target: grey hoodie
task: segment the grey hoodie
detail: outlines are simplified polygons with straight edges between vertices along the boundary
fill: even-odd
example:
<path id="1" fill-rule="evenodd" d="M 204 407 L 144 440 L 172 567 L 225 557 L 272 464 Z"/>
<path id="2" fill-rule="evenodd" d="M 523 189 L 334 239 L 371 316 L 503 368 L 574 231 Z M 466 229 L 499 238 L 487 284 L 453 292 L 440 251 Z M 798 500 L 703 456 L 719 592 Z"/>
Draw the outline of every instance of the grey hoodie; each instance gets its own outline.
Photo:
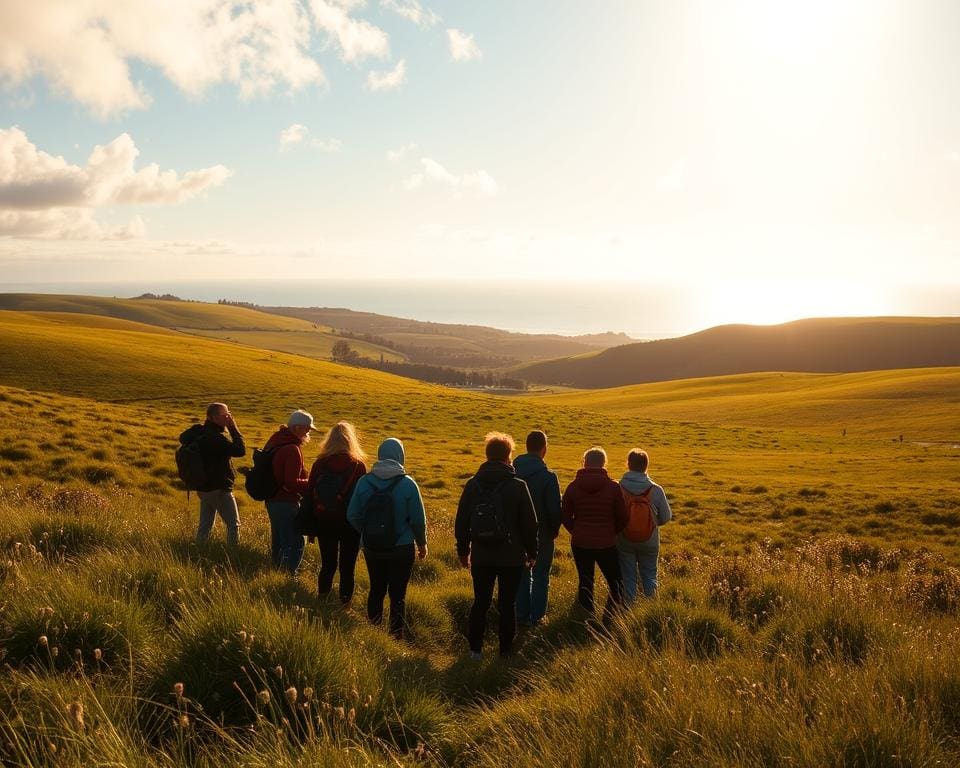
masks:
<path id="1" fill-rule="evenodd" d="M 628 492 L 635 495 L 645 492 L 648 488 L 653 487 L 649 498 L 658 526 L 649 540 L 641 543 L 632 542 L 625 539 L 621 533 L 618 537 L 617 544 L 619 548 L 632 550 L 637 548 L 652 549 L 659 549 L 660 542 L 659 527 L 669 522 L 672 518 L 672 512 L 663 488 L 657 484 L 644 472 L 627 471 L 620 480 L 621 487 Z"/>

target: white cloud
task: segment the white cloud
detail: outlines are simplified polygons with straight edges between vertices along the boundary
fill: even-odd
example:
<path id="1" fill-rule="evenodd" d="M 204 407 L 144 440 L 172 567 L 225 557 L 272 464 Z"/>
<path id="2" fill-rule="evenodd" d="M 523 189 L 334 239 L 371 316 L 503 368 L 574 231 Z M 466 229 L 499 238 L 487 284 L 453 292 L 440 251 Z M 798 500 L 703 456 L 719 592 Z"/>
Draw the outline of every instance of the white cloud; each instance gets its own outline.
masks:
<path id="1" fill-rule="evenodd" d="M 234 83 L 246 98 L 286 85 L 291 91 L 326 82 L 321 66 L 310 56 L 311 20 L 300 0 L 268 0 L 239 4 L 231 0 L 48 0 L 27 5 L 23 2 L 0 2 L 0 79 L 13 86 L 23 85 L 36 75 L 44 78 L 50 86 L 103 117 L 148 106 L 151 98 L 142 84 L 133 80 L 129 64 L 136 60 L 155 67 L 186 93 L 196 97 L 215 84 Z"/>
<path id="2" fill-rule="evenodd" d="M 422 172 L 411 175 L 401 183 L 406 191 L 412 191 L 422 188 L 426 183 L 431 182 L 452 189 L 456 197 L 462 196 L 466 193 L 471 193 L 483 197 L 492 197 L 498 194 L 498 185 L 491 175 L 482 170 L 457 176 L 440 163 L 430 158 L 425 157 L 421 159 Z"/>
<path id="3" fill-rule="evenodd" d="M 331 42 L 335 42 L 339 49 L 343 60 L 349 62 L 359 61 L 369 58 L 389 58 L 389 36 L 384 31 L 364 20 L 351 17 L 350 11 L 362 4 L 355 2 L 339 3 L 326 0 L 310 0 L 316 26 L 327 33 Z"/>
<path id="4" fill-rule="evenodd" d="M 417 150 L 418 146 L 416 143 L 410 143 L 393 150 L 388 150 L 386 154 L 387 160 L 392 163 L 397 163 L 410 153 Z"/>
<path id="5" fill-rule="evenodd" d="M 301 143 L 304 139 L 308 131 L 307 127 L 301 124 L 295 123 L 280 132 L 279 139 L 281 147 L 288 147 L 288 146 Z"/>
<path id="6" fill-rule="evenodd" d="M 394 90 L 398 88 L 406 82 L 406 63 L 402 58 L 392 70 L 382 71 L 372 71 L 368 73 L 366 86 L 370 91 L 383 91 Z"/>
<path id="7" fill-rule="evenodd" d="M 93 209 L 111 205 L 176 204 L 192 198 L 206 190 L 220 185 L 232 174 L 222 164 L 180 174 L 170 170 L 162 171 L 155 162 L 136 170 L 135 165 L 139 152 L 130 136 L 124 133 L 108 144 L 95 147 L 83 168 L 38 149 L 18 127 L 0 131 L 0 235 L 23 237 L 96 238 L 125 238 L 142 236 L 145 223 L 138 217 L 124 227 L 112 228 L 101 226 L 93 217 Z"/>
<path id="8" fill-rule="evenodd" d="M 337 153 L 341 151 L 342 147 L 342 143 L 339 139 L 333 138 L 328 139 L 315 139 L 311 141 L 311 146 L 321 151 L 328 153 Z"/>
<path id="9" fill-rule="evenodd" d="M 451 58 L 455 61 L 469 61 L 482 58 L 482 52 L 476 43 L 473 36 L 454 28 L 449 28 L 447 31 L 449 49 Z"/>
<path id="10" fill-rule="evenodd" d="M 441 22 L 441 17 L 433 11 L 425 7 L 417 0 L 381 0 L 381 7 L 391 11 L 409 20 L 422 28 L 430 28 Z"/>

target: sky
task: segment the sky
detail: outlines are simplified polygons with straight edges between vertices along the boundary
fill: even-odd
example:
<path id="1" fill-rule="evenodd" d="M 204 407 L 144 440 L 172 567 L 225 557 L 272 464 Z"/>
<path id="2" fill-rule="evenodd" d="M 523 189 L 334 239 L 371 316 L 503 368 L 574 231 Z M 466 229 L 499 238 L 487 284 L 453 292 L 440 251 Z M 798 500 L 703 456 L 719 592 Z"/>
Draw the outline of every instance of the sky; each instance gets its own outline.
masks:
<path id="1" fill-rule="evenodd" d="M 960 4 L 949 0 L 805 0 L 633 0 L 626 2 L 455 0 L 6 0 L 0 4 L 0 285 L 60 281 L 336 279 L 476 280 L 636 287 L 637 313 L 654 313 L 664 296 L 683 296 L 689 324 L 723 321 L 771 322 L 815 315 L 959 314 L 960 279 Z"/>

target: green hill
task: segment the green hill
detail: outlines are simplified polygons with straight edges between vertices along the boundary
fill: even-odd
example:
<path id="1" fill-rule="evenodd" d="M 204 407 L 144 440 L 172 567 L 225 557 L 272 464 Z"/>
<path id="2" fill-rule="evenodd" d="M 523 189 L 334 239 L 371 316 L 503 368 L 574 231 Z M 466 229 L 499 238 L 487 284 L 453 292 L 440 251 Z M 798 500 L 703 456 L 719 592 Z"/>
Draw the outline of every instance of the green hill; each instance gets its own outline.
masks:
<path id="1" fill-rule="evenodd" d="M 871 318 L 809 319 L 773 326 L 728 325 L 710 329 L 684 337 L 620 346 L 591 354 L 530 364 L 513 369 L 515 374 L 530 381 L 584 388 L 617 387 L 623 385 L 769 371 L 831 373 L 960 365 L 960 318 L 892 318 Z"/>

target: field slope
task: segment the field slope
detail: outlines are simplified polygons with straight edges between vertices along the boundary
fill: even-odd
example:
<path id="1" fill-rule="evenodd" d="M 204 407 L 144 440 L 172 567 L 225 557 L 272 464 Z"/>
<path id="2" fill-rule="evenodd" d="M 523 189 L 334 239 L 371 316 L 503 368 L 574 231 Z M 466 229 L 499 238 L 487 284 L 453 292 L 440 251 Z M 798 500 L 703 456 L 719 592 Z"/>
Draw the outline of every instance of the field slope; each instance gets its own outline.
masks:
<path id="1" fill-rule="evenodd" d="M 831 373 L 960 365 L 960 318 L 832 318 L 802 320 L 775 326 L 727 325 L 678 338 L 620 346 L 592 354 L 537 363 L 516 368 L 514 373 L 530 381 L 586 388 L 614 387 L 632 384 L 769 371 Z"/>

